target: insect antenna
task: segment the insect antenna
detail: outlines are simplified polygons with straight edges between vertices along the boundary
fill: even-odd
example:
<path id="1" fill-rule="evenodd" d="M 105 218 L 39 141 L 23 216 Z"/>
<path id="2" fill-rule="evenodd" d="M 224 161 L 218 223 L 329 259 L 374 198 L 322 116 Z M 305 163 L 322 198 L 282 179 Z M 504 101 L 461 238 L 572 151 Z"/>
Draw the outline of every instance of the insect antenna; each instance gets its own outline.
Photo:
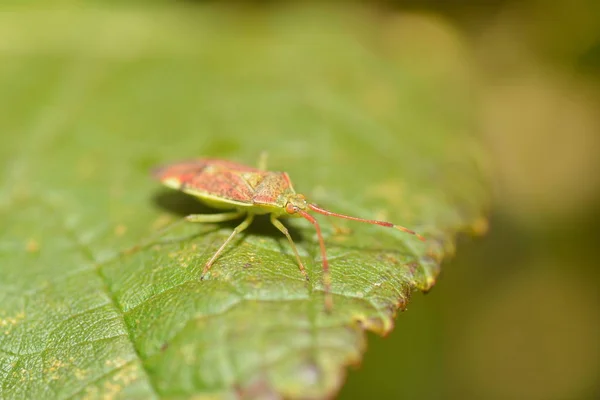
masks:
<path id="1" fill-rule="evenodd" d="M 314 204 L 308 204 L 308 207 L 312 210 L 316 212 L 324 215 L 337 217 L 350 220 L 371 224 L 398 229 L 399 230 L 413 235 L 417 237 L 420 241 L 425 241 L 424 237 L 414 231 L 402 226 L 394 224 L 390 222 L 374 220 L 365 219 L 341 214 L 326 210 Z"/>
<path id="2" fill-rule="evenodd" d="M 329 270 L 329 266 L 326 254 L 326 250 L 320 226 L 315 218 L 306 212 L 298 209 L 298 213 L 312 224 L 313 224 L 316 230 L 319 242 L 321 253 L 322 262 L 323 270 L 323 282 L 325 293 L 325 306 L 327 311 L 331 311 L 333 306 L 333 302 L 330 290 L 331 288 L 331 279 Z"/>

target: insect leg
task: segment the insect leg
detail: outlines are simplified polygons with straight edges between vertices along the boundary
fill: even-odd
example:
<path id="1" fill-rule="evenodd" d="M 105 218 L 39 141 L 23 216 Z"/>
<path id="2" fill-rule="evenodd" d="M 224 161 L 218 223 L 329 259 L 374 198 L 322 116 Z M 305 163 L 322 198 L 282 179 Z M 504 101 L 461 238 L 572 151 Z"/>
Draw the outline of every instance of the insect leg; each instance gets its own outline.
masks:
<path id="1" fill-rule="evenodd" d="M 325 294 L 325 308 L 327 312 L 331 311 L 333 307 L 333 298 L 331 292 L 331 277 L 329 269 L 329 264 L 327 259 L 326 250 L 320 226 L 315 218 L 306 212 L 301 210 L 300 209 L 299 214 L 310 222 L 315 227 L 321 251 L 322 264 L 323 268 L 323 283 Z"/>
<path id="2" fill-rule="evenodd" d="M 262 171 L 266 171 L 267 167 L 268 156 L 268 152 L 266 151 L 262 151 L 260 154 L 258 162 L 258 169 Z"/>
<path id="3" fill-rule="evenodd" d="M 287 228 L 276 218 L 274 214 L 271 214 L 270 220 L 272 224 L 286 236 L 293 250 L 298 262 L 299 268 L 304 277 L 309 281 L 309 277 L 307 274 L 304 266 L 302 262 L 296 246 Z"/>
<path id="4" fill-rule="evenodd" d="M 232 212 L 216 214 L 196 214 L 187 216 L 169 224 L 156 232 L 141 243 L 122 251 L 122 254 L 130 255 L 154 243 L 156 239 L 163 236 L 167 232 L 185 222 L 202 222 L 207 223 L 224 222 L 238 218 L 244 215 L 244 212 L 236 211 L 237 212 Z"/>
<path id="5" fill-rule="evenodd" d="M 202 280 L 214 262 L 222 252 L 231 240 L 238 234 L 246 229 L 252 222 L 254 218 L 254 214 L 247 214 L 246 218 L 237 226 L 226 240 L 206 264 L 203 271 L 201 276 L 201 280 Z"/>
<path id="6" fill-rule="evenodd" d="M 222 213 L 216 214 L 194 214 L 186 216 L 185 219 L 190 222 L 209 223 L 223 222 L 228 221 L 239 218 L 244 215 L 244 211 L 235 211 L 233 212 Z"/>

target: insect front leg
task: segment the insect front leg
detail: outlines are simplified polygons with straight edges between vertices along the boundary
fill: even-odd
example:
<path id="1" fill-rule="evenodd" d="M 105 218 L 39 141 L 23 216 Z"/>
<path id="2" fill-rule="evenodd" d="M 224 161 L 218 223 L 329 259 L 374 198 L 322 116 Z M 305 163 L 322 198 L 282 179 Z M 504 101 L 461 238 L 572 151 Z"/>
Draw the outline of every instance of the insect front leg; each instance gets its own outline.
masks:
<path id="1" fill-rule="evenodd" d="M 303 264 L 296 246 L 287 228 L 276 218 L 274 214 L 271 214 L 270 219 L 271 223 L 286 236 L 291 246 L 296 257 L 299 268 L 306 280 L 309 280 L 309 277 Z"/>
<path id="2" fill-rule="evenodd" d="M 204 215 L 200 214 L 194 215 L 189 215 L 167 225 L 156 232 L 139 244 L 133 246 L 123 251 L 122 254 L 129 255 L 136 253 L 138 251 L 155 243 L 156 239 L 161 237 L 169 231 L 185 222 L 196 222 L 213 223 L 229 221 L 243 216 L 245 212 L 238 211 L 233 212 L 216 214 L 208 214 Z"/>
<path id="3" fill-rule="evenodd" d="M 212 265 L 222 252 L 229 243 L 235 236 L 243 231 L 248 228 L 248 227 L 252 222 L 254 218 L 254 214 L 247 214 L 246 218 L 237 226 L 226 240 L 206 264 L 203 271 L 201 277 L 202 281 L 207 273 Z"/>

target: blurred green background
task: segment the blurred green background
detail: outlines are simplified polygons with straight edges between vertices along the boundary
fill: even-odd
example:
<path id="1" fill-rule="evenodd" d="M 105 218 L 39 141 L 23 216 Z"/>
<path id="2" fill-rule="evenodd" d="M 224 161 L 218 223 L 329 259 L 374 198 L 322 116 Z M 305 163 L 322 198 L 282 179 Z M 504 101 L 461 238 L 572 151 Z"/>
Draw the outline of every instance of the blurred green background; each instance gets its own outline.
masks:
<path id="1" fill-rule="evenodd" d="M 598 257 L 600 210 L 600 3 L 592 0 L 560 1 L 464 1 L 388 2 L 390 15 L 410 23 L 407 38 L 413 51 L 435 52 L 436 63 L 457 63 L 448 50 L 459 39 L 469 54 L 459 61 L 468 64 L 478 100 L 475 120 L 488 148 L 494 198 L 488 235 L 475 240 L 462 238 L 455 259 L 445 263 L 438 285 L 426 297 L 416 296 L 406 312 L 398 318 L 396 328 L 388 338 L 371 337 L 362 369 L 351 373 L 340 398 L 469 399 L 600 399 L 600 302 Z"/>
<path id="2" fill-rule="evenodd" d="M 385 339 L 370 334 L 367 353 L 361 366 L 350 370 L 340 399 L 384 398 L 405 399 L 600 399 L 600 301 L 597 247 L 600 242 L 600 156 L 600 3 L 593 0 L 559 1 L 458 1 L 431 0 L 348 3 L 337 2 L 330 5 L 351 13 L 377 15 L 382 32 L 395 40 L 387 51 L 400 61 L 414 57 L 429 59 L 426 73 L 454 73 L 475 100 L 473 129 L 480 133 L 489 152 L 485 159 L 492 181 L 493 201 L 488 234 L 481 238 L 460 238 L 456 258 L 445 263 L 437 286 L 426 297 L 416 293 L 406 312 L 397 318 L 395 330 Z M 70 48 L 56 36 L 44 43 L 43 20 L 31 28 L 30 37 L 10 38 L 10 26 L 0 26 L 0 51 L 9 55 L 24 44 L 31 51 L 43 52 L 45 46 Z M 225 3 L 237 16 L 279 6 L 274 2 Z M 165 1 L 135 2 L 135 7 L 202 7 L 204 2 Z M 10 22 L 11 3 L 3 4 L 3 22 Z M 54 4 L 75 6 L 81 2 L 63 1 Z M 115 46 L 110 52 L 128 52 Z M 119 29 L 128 29 L 125 20 Z"/>

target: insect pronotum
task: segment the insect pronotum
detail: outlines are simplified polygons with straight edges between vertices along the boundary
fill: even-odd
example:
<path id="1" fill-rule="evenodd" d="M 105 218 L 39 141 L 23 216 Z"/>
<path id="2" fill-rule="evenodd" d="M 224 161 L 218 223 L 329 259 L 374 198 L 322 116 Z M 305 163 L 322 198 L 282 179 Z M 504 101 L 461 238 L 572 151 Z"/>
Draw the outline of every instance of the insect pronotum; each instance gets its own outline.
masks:
<path id="1" fill-rule="evenodd" d="M 296 193 L 286 172 L 267 172 L 264 156 L 258 168 L 251 167 L 229 161 L 217 159 L 200 159 L 176 163 L 157 168 L 152 174 L 165 185 L 193 196 L 212 207 L 229 211 L 216 214 L 196 214 L 185 217 L 187 221 L 208 223 L 223 222 L 244 217 L 243 221 L 238 225 L 205 265 L 201 276 L 202 280 L 219 256 L 236 235 L 248 228 L 256 215 L 269 214 L 271 223 L 286 236 L 295 255 L 301 273 L 308 279 L 307 273 L 296 246 L 286 227 L 278 219 L 282 217 L 301 217 L 307 220 L 315 227 L 319 242 L 322 262 L 326 309 L 331 310 L 333 303 L 331 292 L 331 280 L 325 245 L 319 224 L 309 211 L 325 215 L 392 228 L 412 234 L 424 241 L 424 237 L 409 229 L 389 222 L 359 218 L 329 211 L 307 201 L 304 195 Z"/>

